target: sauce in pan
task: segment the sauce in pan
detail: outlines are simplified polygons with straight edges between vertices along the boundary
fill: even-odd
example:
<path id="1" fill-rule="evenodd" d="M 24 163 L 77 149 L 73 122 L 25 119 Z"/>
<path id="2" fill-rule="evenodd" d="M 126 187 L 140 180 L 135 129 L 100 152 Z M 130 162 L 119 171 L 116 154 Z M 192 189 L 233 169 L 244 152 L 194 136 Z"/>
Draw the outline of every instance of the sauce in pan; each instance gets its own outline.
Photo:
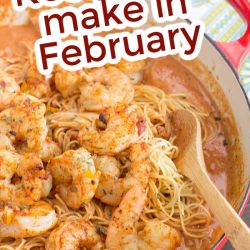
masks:
<path id="1" fill-rule="evenodd" d="M 216 136 L 204 143 L 203 148 L 204 156 L 208 173 L 210 177 L 224 196 L 229 196 L 228 194 L 233 192 L 233 186 L 231 183 L 232 171 L 236 163 L 233 157 L 233 151 L 234 149 L 229 140 L 229 136 L 225 125 L 229 126 L 229 124 L 225 124 L 219 110 L 211 96 L 197 77 L 186 67 L 178 60 L 174 57 L 168 57 L 149 60 L 148 64 L 144 72 L 144 81 L 149 84 L 151 84 L 163 90 L 167 93 L 184 93 L 189 96 L 195 106 L 199 107 L 200 110 L 210 114 L 208 118 L 205 119 L 206 128 L 212 132 L 216 129 Z M 211 241 L 214 242 L 220 237 L 221 231 L 216 222 L 214 221 L 211 227 Z M 187 239 L 182 244 L 181 249 L 188 246 L 195 249 L 199 246 L 194 246 L 193 242 L 192 242 Z M 209 241 L 204 240 L 202 248 L 208 248 L 210 246 Z"/>
<path id="2" fill-rule="evenodd" d="M 164 90 L 167 93 L 184 93 L 189 96 L 195 106 L 199 107 L 200 110 L 210 114 L 209 118 L 206 121 L 206 126 L 212 130 L 214 127 L 215 121 L 217 126 L 217 136 L 204 145 L 204 152 L 207 168 L 210 176 L 224 195 L 226 195 L 228 186 L 227 170 L 227 166 L 232 164 L 231 154 L 225 134 L 225 132 L 221 120 L 220 113 L 214 102 L 207 91 L 205 90 L 203 86 L 196 77 L 173 57 L 166 57 L 162 58 L 150 60 L 144 74 L 144 78 L 146 82 Z"/>
<path id="3" fill-rule="evenodd" d="M 21 26 L 5 26 L 0 28 L 0 50 L 2 53 L 7 49 L 8 49 L 17 53 L 21 52 L 21 51 L 23 47 L 23 43 L 29 43 L 33 44 L 35 41 L 39 36 L 39 35 L 35 30 L 32 25 L 23 25 Z"/>

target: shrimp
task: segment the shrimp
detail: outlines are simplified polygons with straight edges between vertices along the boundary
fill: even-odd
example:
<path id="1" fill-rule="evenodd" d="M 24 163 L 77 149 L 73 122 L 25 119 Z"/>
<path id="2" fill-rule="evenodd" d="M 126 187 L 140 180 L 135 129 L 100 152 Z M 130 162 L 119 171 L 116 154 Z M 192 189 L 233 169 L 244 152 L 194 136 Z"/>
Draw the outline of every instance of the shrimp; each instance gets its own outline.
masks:
<path id="1" fill-rule="evenodd" d="M 1 150 L 0 153 L 0 201 L 16 204 L 30 205 L 44 197 L 48 195 L 52 187 L 52 178 L 49 172 L 45 170 L 42 161 L 36 156 L 28 153 L 28 154 L 19 155 L 19 154 L 9 151 L 5 150 Z"/>
<path id="2" fill-rule="evenodd" d="M 121 60 L 116 66 L 123 72 L 127 74 L 132 74 L 143 70 L 146 64 L 146 61 L 144 60 L 137 61 L 131 62 L 124 59 L 121 59 Z"/>
<path id="3" fill-rule="evenodd" d="M 27 152 L 35 152 L 37 153 L 42 150 L 47 135 L 48 129 L 46 125 L 46 120 L 44 116 L 46 109 L 45 105 L 35 98 L 30 96 L 18 95 L 12 103 L 11 108 L 6 109 L 0 113 L 0 134 L 8 135 L 13 145 L 14 143 L 16 147 L 20 146 L 22 151 Z"/>
<path id="4" fill-rule="evenodd" d="M 63 222 L 52 232 L 46 242 L 45 249 L 48 250 L 76 250 L 84 248 L 94 250 L 103 249 L 103 245 L 101 239 L 96 230 L 94 226 L 85 220 L 81 218 L 75 220 Z"/>
<path id="5" fill-rule="evenodd" d="M 113 107 L 118 104 L 127 104 L 131 103 L 134 97 L 134 93 L 135 91 L 131 81 L 130 81 L 129 77 L 117 68 L 110 66 L 105 67 L 92 70 L 89 74 L 91 80 L 84 84 L 80 87 L 81 95 L 78 103 L 82 110 L 93 111 L 101 111 L 106 108 Z"/>
<path id="6" fill-rule="evenodd" d="M 138 221 L 141 213 L 146 203 L 147 197 L 147 193 L 143 187 L 139 186 L 135 186 L 127 192 L 121 202 L 119 206 L 115 211 L 112 216 L 111 221 L 108 228 L 106 242 L 106 246 L 108 249 L 131 250 L 133 249 L 138 250 L 155 250 L 153 249 L 162 250 L 170 250 L 175 249 L 180 243 L 180 236 L 176 230 L 160 222 L 147 222 L 143 230 L 138 233 L 135 225 Z"/>
<path id="7" fill-rule="evenodd" d="M 27 72 L 26 73 L 25 80 L 21 86 L 21 91 L 25 93 L 33 96 L 39 98 L 39 99 L 44 98 L 51 96 L 52 93 L 50 85 L 50 80 L 46 78 L 48 77 L 43 75 L 38 71 L 38 70 L 34 60 L 28 68 Z"/>
<path id="8" fill-rule="evenodd" d="M 102 172 L 102 176 L 101 177 L 100 182 L 96 191 L 95 197 L 99 199 L 104 203 L 110 205 L 115 206 L 119 205 L 123 194 L 134 186 L 140 185 L 144 188 L 146 188 L 148 184 L 150 171 L 151 169 L 151 165 L 149 159 L 148 145 L 144 143 L 139 143 L 141 144 L 136 144 L 132 145 L 130 151 L 131 151 L 130 155 L 131 165 L 128 172 L 124 178 L 120 178 L 113 175 L 108 175 Z"/>
<path id="9" fill-rule="evenodd" d="M 138 249 L 141 250 L 156 250 L 154 249 L 161 250 L 173 250 L 175 249 L 179 246 L 180 242 L 180 236 L 176 230 L 167 225 L 162 222 L 156 221 L 149 221 L 151 222 L 146 222 L 146 224 L 143 230 L 138 233 Z"/>
<path id="10" fill-rule="evenodd" d="M 79 141 L 80 145 L 84 146 L 91 152 L 102 155 L 108 155 L 112 156 L 124 150 L 134 143 L 138 140 L 141 133 L 143 133 L 146 128 L 144 122 L 144 128 L 141 121 L 143 120 L 145 122 L 141 109 L 137 106 L 133 106 L 127 107 L 123 105 L 120 105 L 114 108 L 110 108 L 101 113 L 99 117 L 98 123 L 96 123 L 94 127 L 92 126 L 83 126 L 79 133 Z"/>
<path id="11" fill-rule="evenodd" d="M 15 207 L 6 205 L 0 208 L 0 238 L 10 237 L 15 238 L 20 238 L 33 237 L 44 233 L 54 227 L 57 222 L 57 216 L 54 209 L 51 206 L 51 205 L 43 201 L 40 201 L 31 206 L 25 206 Z"/>
<path id="12" fill-rule="evenodd" d="M 72 72 L 66 70 L 58 66 L 54 71 L 54 79 L 56 88 L 61 94 L 64 98 L 66 98 L 71 96 L 78 92 L 81 84 L 82 83 L 87 79 L 87 74 L 82 70 L 80 70 Z"/>
<path id="13" fill-rule="evenodd" d="M 94 197 L 95 191 L 97 187 L 99 182 L 100 172 L 96 170 L 94 164 L 93 159 L 91 155 L 88 151 L 83 148 L 81 148 L 75 151 L 71 150 L 65 152 L 64 154 L 53 159 L 48 163 L 47 169 L 51 171 L 56 189 L 56 190 L 68 206 L 72 208 L 78 209 L 84 202 L 88 202 Z"/>
<path id="14" fill-rule="evenodd" d="M 139 219 L 139 217 L 145 205 L 147 198 L 147 193 L 143 187 L 139 186 L 135 186 L 126 193 L 119 206 L 113 214 L 108 228 L 106 242 L 106 247 L 109 249 L 131 250 L 133 249 L 138 250 L 138 240 L 137 231 L 135 225 Z"/>
<path id="15" fill-rule="evenodd" d="M 9 106 L 11 102 L 15 96 L 20 90 L 20 88 L 15 79 L 9 76 L 5 73 L 0 71 L 0 111 L 4 109 Z"/>
<path id="16" fill-rule="evenodd" d="M 41 158 L 44 162 L 48 162 L 55 157 L 61 155 L 62 151 L 59 145 L 51 139 L 47 137 L 39 154 Z"/>
<path id="17" fill-rule="evenodd" d="M 48 162 L 52 158 L 62 153 L 58 144 L 47 137 L 48 129 L 46 125 L 46 120 L 44 116 L 46 109 L 45 105 L 35 98 L 24 94 L 19 94 L 10 102 L 11 108 L 6 109 L 0 113 L 0 136 L 1 142 L 0 149 L 14 150 L 15 148 L 21 153 L 26 152 L 30 152 L 35 153 L 39 155 L 43 161 Z"/>
<path id="18" fill-rule="evenodd" d="M 144 60 L 137 61 L 133 62 L 128 61 L 124 59 L 123 59 L 115 66 L 118 68 L 124 73 L 128 75 L 133 83 L 137 83 L 141 81 L 142 81 L 143 77 L 143 71 L 146 65 L 146 61 Z"/>
<path id="19" fill-rule="evenodd" d="M 29 148 L 33 150 L 39 145 L 40 145 L 39 141 L 44 143 L 47 133 L 46 120 L 44 116 L 46 109 L 45 105 L 37 99 L 33 97 L 20 94 L 11 102 L 11 108 L 6 109 L 0 113 L 0 125 L 1 123 L 0 133 L 5 134 L 10 134 L 13 141 L 20 141 L 26 138 L 26 141 Z"/>
<path id="20" fill-rule="evenodd" d="M 101 178 L 108 176 L 111 177 L 120 177 L 121 173 L 120 172 L 121 163 L 113 157 L 109 156 L 97 156 L 94 160 L 95 167 L 102 173 Z"/>

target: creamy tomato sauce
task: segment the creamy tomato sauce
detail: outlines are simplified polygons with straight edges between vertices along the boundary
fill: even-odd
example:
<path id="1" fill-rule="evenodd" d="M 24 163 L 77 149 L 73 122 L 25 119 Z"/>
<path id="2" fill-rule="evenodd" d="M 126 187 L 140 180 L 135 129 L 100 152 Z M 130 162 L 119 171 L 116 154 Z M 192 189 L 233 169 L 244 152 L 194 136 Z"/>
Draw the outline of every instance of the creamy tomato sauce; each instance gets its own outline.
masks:
<path id="1" fill-rule="evenodd" d="M 203 146 L 205 159 L 208 171 L 214 182 L 224 195 L 227 195 L 228 184 L 227 170 L 231 168 L 227 167 L 233 164 L 231 157 L 230 147 L 228 147 L 228 142 L 224 131 L 224 127 L 221 121 L 220 113 L 213 100 L 200 82 L 197 77 L 192 74 L 189 70 L 184 67 L 173 57 L 165 57 L 163 58 L 149 60 L 148 64 L 145 70 L 144 79 L 147 83 L 162 89 L 168 93 L 185 93 L 190 99 L 192 103 L 202 111 L 210 114 L 206 121 L 206 128 L 213 130 L 215 123 L 217 128 L 217 134 L 215 138 L 204 144 Z"/>
<path id="2" fill-rule="evenodd" d="M 33 44 L 38 37 L 39 37 L 39 33 L 34 29 L 32 25 L 28 25 L 16 26 L 5 26 L 0 28 L 0 49 L 2 52 L 7 49 L 9 49 L 13 52 L 17 53 L 20 52 L 23 48 L 24 42 Z"/>
<path id="3" fill-rule="evenodd" d="M 0 68 L 5 68 L 9 66 L 9 62 L 13 63 L 15 62 L 17 58 L 23 58 L 27 57 L 27 48 L 30 48 L 32 54 L 33 45 L 36 40 L 39 36 L 37 31 L 33 28 L 33 25 L 29 24 L 26 25 L 18 26 L 0 26 Z M 16 77 L 17 82 L 18 82 L 22 81 L 24 76 L 25 76 L 25 72 L 22 74 L 21 70 L 18 74 L 20 75 Z M 4 59 L 8 58 L 8 60 Z"/>
<path id="4" fill-rule="evenodd" d="M 179 62 L 180 61 L 171 56 L 162 58 L 149 60 L 146 68 L 144 72 L 144 81 L 148 84 L 150 84 L 162 89 L 167 93 L 185 93 L 189 98 L 193 104 L 203 111 L 209 114 L 209 117 L 205 119 L 206 128 L 212 132 L 216 129 L 216 136 L 211 140 L 204 143 L 203 148 L 204 156 L 208 173 L 210 177 L 218 188 L 226 197 L 233 187 L 230 184 L 230 174 L 235 164 L 233 157 L 232 147 L 229 142 L 225 127 L 226 124 L 222 120 L 221 115 L 213 99 L 196 76 L 188 69 Z M 207 249 L 211 246 L 211 242 L 215 242 L 220 237 L 221 231 L 217 223 L 214 220 L 211 226 L 211 232 L 210 239 L 204 240 L 203 243 L 202 249 Z M 180 249 L 197 249 L 197 247 L 192 240 L 187 239 L 182 242 Z"/>

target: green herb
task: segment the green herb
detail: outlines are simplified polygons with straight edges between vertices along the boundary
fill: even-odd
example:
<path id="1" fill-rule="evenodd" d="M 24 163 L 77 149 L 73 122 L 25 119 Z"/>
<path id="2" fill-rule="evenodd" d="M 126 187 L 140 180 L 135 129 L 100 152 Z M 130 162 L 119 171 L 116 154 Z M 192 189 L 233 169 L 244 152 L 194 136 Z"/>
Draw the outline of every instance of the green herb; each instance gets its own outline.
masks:
<path id="1" fill-rule="evenodd" d="M 71 189 L 72 192 L 77 192 L 78 190 L 76 186 L 72 186 Z"/>
<path id="2" fill-rule="evenodd" d="M 73 166 L 76 170 L 78 166 L 78 162 L 74 162 Z"/>
<path id="3" fill-rule="evenodd" d="M 27 211 L 30 207 L 27 205 L 21 205 L 20 207 L 22 210 L 27 209 Z"/>
<path id="4" fill-rule="evenodd" d="M 12 118 L 10 117 L 8 117 L 5 119 L 6 123 L 11 123 L 12 122 Z"/>
<path id="5" fill-rule="evenodd" d="M 49 109 L 46 113 L 47 117 L 49 115 L 52 115 L 54 113 L 50 110 Z"/>
<path id="6" fill-rule="evenodd" d="M 88 161 L 87 164 L 89 169 L 92 165 L 92 162 Z"/>
<path id="7" fill-rule="evenodd" d="M 228 141 L 225 139 L 224 138 L 223 144 L 224 146 L 228 146 Z"/>

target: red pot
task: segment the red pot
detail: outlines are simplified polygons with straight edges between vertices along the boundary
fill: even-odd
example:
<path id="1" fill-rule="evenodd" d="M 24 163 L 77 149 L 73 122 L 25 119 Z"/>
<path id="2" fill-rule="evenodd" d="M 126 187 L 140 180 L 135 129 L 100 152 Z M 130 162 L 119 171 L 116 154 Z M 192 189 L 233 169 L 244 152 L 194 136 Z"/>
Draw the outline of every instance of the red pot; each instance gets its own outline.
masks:
<path id="1" fill-rule="evenodd" d="M 206 36 L 201 51 L 199 58 L 202 62 L 204 64 L 212 71 L 213 75 L 219 77 L 218 82 L 225 94 L 233 112 L 239 132 L 244 161 L 244 171 L 243 176 L 249 180 L 250 172 L 250 156 L 249 152 L 250 148 L 250 108 L 249 101 L 240 83 L 238 73 L 241 64 L 250 51 L 250 0 L 228 0 L 244 19 L 247 25 L 247 28 L 245 33 L 239 40 L 225 43 L 213 41 Z M 244 189 L 245 191 L 243 195 L 238 198 L 241 205 L 238 211 L 241 216 L 243 215 L 250 197 L 250 186 L 248 181 L 245 185 Z M 214 249 L 221 250 L 228 240 L 224 234 L 219 241 L 214 245 Z"/>

